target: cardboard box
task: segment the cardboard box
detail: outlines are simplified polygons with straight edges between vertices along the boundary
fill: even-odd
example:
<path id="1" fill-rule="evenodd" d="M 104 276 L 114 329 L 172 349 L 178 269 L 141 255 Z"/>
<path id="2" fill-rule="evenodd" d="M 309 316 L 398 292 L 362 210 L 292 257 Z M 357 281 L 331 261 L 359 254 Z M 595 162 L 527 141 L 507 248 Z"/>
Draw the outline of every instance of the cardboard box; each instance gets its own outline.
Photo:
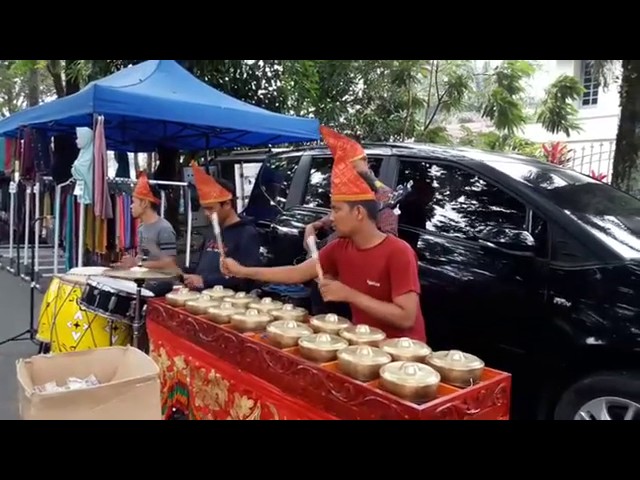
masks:
<path id="1" fill-rule="evenodd" d="M 158 420 L 162 419 L 159 368 L 149 356 L 136 348 L 116 346 L 83 351 L 63 353 L 51 355 L 38 355 L 28 359 L 21 359 L 16 362 L 19 394 L 20 415 L 23 420 Z M 81 389 L 47 393 L 40 393 L 33 388 L 54 381 L 60 386 L 65 385 L 69 377 L 84 379 L 92 374 L 97 378 L 101 385 Z"/>

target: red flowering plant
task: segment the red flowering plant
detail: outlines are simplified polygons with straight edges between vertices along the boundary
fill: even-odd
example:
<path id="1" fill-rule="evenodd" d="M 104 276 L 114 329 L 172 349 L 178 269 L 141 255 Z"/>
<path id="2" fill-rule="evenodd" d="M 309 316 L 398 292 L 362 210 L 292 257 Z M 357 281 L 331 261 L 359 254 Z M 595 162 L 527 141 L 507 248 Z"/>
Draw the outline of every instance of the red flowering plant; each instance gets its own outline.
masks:
<path id="1" fill-rule="evenodd" d="M 601 182 L 604 182 L 607 177 L 607 174 L 605 173 L 597 173 L 593 170 L 591 170 L 590 176 L 595 179 Z"/>
<path id="2" fill-rule="evenodd" d="M 545 157 L 546 161 L 552 164 L 565 167 L 573 158 L 574 150 L 570 150 L 567 144 L 558 141 L 556 142 L 551 142 L 547 144 L 542 144 L 542 150 Z"/>

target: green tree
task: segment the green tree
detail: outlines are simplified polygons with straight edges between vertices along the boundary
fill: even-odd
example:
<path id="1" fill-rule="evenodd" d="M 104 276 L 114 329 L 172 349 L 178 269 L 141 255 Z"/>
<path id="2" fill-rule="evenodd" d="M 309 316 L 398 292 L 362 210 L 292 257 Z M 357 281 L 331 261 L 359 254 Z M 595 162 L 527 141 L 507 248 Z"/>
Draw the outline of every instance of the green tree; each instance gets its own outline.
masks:
<path id="1" fill-rule="evenodd" d="M 491 120 L 497 131 L 513 135 L 527 123 L 527 116 L 525 112 L 525 106 L 527 87 L 525 82 L 535 74 L 535 66 L 526 60 L 509 60 L 496 67 L 489 79 L 487 87 L 488 94 L 483 104 L 482 115 L 487 119 Z"/>
<path id="2" fill-rule="evenodd" d="M 24 108 L 37 105 L 41 99 L 46 99 L 54 95 L 52 82 L 50 76 L 40 68 L 37 61 L 32 61 L 0 60 L 0 118 L 6 116 L 10 115 Z"/>
<path id="3" fill-rule="evenodd" d="M 574 132 L 579 132 L 583 130 L 578 123 L 578 111 L 574 103 L 581 98 L 584 90 L 578 79 L 570 75 L 561 75 L 546 89 L 545 96 L 541 104 L 536 117 L 537 122 L 541 124 L 544 129 L 553 134 L 562 133 L 568 137 Z"/>
<path id="4" fill-rule="evenodd" d="M 620 113 L 613 164 L 612 185 L 635 196 L 640 198 L 640 60 L 593 60 L 594 73 L 599 79 L 604 90 L 608 89 L 613 82 L 619 83 L 620 107 Z"/>
<path id="5" fill-rule="evenodd" d="M 474 71 L 474 62 L 465 60 L 306 60 L 178 60 L 182 65 L 203 81 L 236 98 L 281 113 L 315 117 L 319 120 L 361 140 L 374 141 L 422 141 L 451 144 L 452 140 L 445 126 L 445 121 L 459 112 L 475 108 L 492 121 L 499 135 L 489 142 L 486 137 L 479 143 L 497 148 L 530 148 L 517 134 L 527 121 L 526 106 L 528 102 L 526 81 L 535 73 L 536 64 L 525 60 L 507 61 L 492 69 L 487 65 L 479 71 Z M 52 61 L 35 61 L 50 73 L 56 86 L 64 79 L 72 79 L 79 86 L 144 60 L 92 60 Z M 548 89 L 548 99 L 539 115 L 550 128 L 564 130 L 573 128 L 570 90 L 567 79 L 562 79 Z M 64 87 L 55 90 L 67 92 Z"/>

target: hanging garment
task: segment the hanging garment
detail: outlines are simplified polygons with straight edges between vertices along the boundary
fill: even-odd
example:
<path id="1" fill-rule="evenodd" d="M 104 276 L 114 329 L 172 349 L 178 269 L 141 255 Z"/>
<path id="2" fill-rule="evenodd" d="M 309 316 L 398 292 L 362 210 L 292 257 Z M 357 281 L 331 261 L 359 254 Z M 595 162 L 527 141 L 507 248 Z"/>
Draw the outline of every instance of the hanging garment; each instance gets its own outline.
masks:
<path id="1" fill-rule="evenodd" d="M 36 171 L 34 160 L 33 142 L 32 141 L 34 133 L 32 129 L 27 127 L 22 130 L 22 146 L 23 144 L 20 166 L 20 178 L 26 180 L 34 180 Z"/>
<path id="2" fill-rule="evenodd" d="M 3 167 L 3 169 L 6 173 L 6 171 L 7 145 L 7 139 L 4 137 L 0 137 L 0 165 L 4 166 Z"/>
<path id="3" fill-rule="evenodd" d="M 64 183 L 72 177 L 71 169 L 73 164 L 79 153 L 76 140 L 73 135 L 67 134 L 54 136 L 53 158 L 51 170 L 53 179 L 56 184 Z"/>
<path id="4" fill-rule="evenodd" d="M 113 217 L 113 211 L 109 195 L 107 182 L 108 172 L 108 158 L 104 128 L 104 116 L 98 116 L 96 120 L 94 139 L 94 187 L 95 191 L 94 196 L 94 210 L 95 214 L 98 218 L 107 219 Z"/>
<path id="5" fill-rule="evenodd" d="M 96 251 L 95 233 L 97 229 L 95 216 L 93 210 L 90 206 L 83 206 L 85 209 L 85 248 L 91 252 L 95 253 Z"/>
<path id="6" fill-rule="evenodd" d="M 43 188 L 42 199 L 42 214 L 45 218 L 43 225 L 45 229 L 45 232 L 49 232 L 53 226 L 51 192 L 49 189 Z"/>
<path id="7" fill-rule="evenodd" d="M 93 131 L 89 128 L 84 127 L 76 128 L 77 140 L 77 145 L 80 150 L 78 156 L 73 164 L 71 171 L 73 176 L 77 182 L 82 182 L 83 186 L 83 195 L 79 198 L 82 204 L 93 204 L 93 199 L 94 179 L 93 170 L 94 164 Z"/>
<path id="8" fill-rule="evenodd" d="M 117 198 L 118 204 L 118 250 L 122 253 L 125 249 L 125 221 L 123 213 L 124 211 L 124 199 L 120 194 Z"/>
<path id="9" fill-rule="evenodd" d="M 113 239 L 113 248 L 116 252 L 120 250 L 119 241 L 120 233 L 119 229 L 120 217 L 120 204 L 117 196 L 113 195 L 112 198 L 112 202 L 114 206 L 114 217 L 110 223 L 110 228 L 108 234 L 109 238 Z"/>
<path id="10" fill-rule="evenodd" d="M 124 205 L 124 215 L 123 215 L 125 226 L 124 235 L 125 233 L 125 250 L 129 251 L 132 249 L 131 234 L 132 223 L 131 220 L 131 216 L 126 214 L 130 211 L 130 203 L 128 195 L 123 195 Z"/>
<path id="11" fill-rule="evenodd" d="M 97 244 L 97 250 L 99 254 L 104 255 L 108 253 L 108 220 L 104 219 L 99 219 L 99 225 L 98 232 L 99 232 Z"/>
<path id="12" fill-rule="evenodd" d="M 4 161 L 2 164 L 3 169 L 6 174 L 10 174 L 13 168 L 13 161 L 15 150 L 16 141 L 12 138 L 6 138 L 2 137 L 5 143 L 4 146 Z"/>
<path id="13" fill-rule="evenodd" d="M 127 213 L 127 208 L 128 204 L 127 199 L 125 195 L 121 196 L 122 206 L 122 233 L 123 251 L 127 251 L 130 247 L 129 242 L 129 216 L 125 213 Z"/>
<path id="14" fill-rule="evenodd" d="M 51 142 L 51 138 L 44 132 L 32 129 L 28 140 L 30 153 L 30 161 L 33 165 L 35 173 L 39 173 L 43 175 L 49 175 L 51 172 L 51 152 L 50 148 Z"/>
<path id="15" fill-rule="evenodd" d="M 117 168 L 115 176 L 119 178 L 127 178 L 127 179 L 131 178 L 130 173 L 130 162 L 129 157 L 127 152 L 117 151 L 113 153 L 115 154 L 115 159 L 117 163 Z"/>

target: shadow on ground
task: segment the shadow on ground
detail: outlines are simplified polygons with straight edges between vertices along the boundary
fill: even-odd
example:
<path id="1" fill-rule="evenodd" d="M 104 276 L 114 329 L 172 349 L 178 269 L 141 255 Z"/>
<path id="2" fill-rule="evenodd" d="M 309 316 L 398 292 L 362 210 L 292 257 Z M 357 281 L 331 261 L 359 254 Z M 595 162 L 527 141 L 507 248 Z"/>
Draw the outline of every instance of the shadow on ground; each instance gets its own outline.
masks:
<path id="1" fill-rule="evenodd" d="M 29 299 L 30 293 L 29 284 L 3 270 L 0 273 L 0 341 L 13 336 L 29 328 Z M 16 370 L 16 360 L 37 354 L 38 347 L 27 341 L 11 342 L 0 347 L 0 380 L 2 384 L 0 391 L 0 420 L 14 420 L 19 418 L 17 395 Z M 43 294 L 35 291 L 35 319 L 36 323 Z"/>

